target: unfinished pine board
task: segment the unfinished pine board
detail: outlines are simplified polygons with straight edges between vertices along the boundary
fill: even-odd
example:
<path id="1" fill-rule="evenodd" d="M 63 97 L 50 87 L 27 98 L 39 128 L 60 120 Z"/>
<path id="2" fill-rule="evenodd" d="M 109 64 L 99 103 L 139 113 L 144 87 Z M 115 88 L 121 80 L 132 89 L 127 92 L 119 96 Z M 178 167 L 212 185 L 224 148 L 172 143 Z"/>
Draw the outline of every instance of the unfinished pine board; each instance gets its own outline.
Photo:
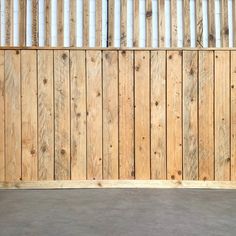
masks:
<path id="1" fill-rule="evenodd" d="M 108 45 L 109 47 L 113 47 L 114 45 L 114 10 L 115 12 L 114 8 L 114 4 L 115 6 L 114 1 L 116 0 L 109 0 L 108 3 Z"/>
<path id="2" fill-rule="evenodd" d="M 70 0 L 70 46 L 72 47 L 76 46 L 76 0 Z"/>
<path id="3" fill-rule="evenodd" d="M 62 0 L 57 0 L 57 46 L 59 46 L 63 47 L 64 45 L 64 1 Z"/>
<path id="4" fill-rule="evenodd" d="M 172 0 L 170 1 L 171 7 L 171 14 L 170 12 L 171 18 L 171 44 L 170 42 L 171 47 L 177 47 L 177 43 L 178 39 L 177 34 L 177 0 Z"/>
<path id="5" fill-rule="evenodd" d="M 19 0 L 19 19 L 18 17 L 19 21 L 18 23 L 19 27 L 19 46 L 25 46 L 26 30 L 26 1 L 24 0 Z"/>
<path id="6" fill-rule="evenodd" d="M 53 50 L 38 50 L 38 60 L 37 64 L 38 72 L 38 180 L 54 180 L 54 100 L 53 102 L 54 94 L 53 65 Z"/>
<path id="7" fill-rule="evenodd" d="M 133 47 L 139 47 L 139 1 L 133 1 Z"/>
<path id="8" fill-rule="evenodd" d="M 202 6 L 202 0 L 196 0 L 195 6 L 196 18 L 196 46 L 200 48 L 203 47 L 203 23 Z"/>
<path id="9" fill-rule="evenodd" d="M 135 179 L 150 179 L 150 75 L 149 71 L 150 53 L 147 51 L 136 51 L 135 54 Z"/>
<path id="10" fill-rule="evenodd" d="M 86 179 L 86 74 L 85 55 L 85 51 L 70 51 L 70 69 L 71 91 L 71 179 L 73 180 Z"/>
<path id="11" fill-rule="evenodd" d="M 6 181 L 12 181 L 21 180 L 21 94 L 20 71 L 20 51 L 16 50 L 6 50 L 5 53 L 5 173 L 6 171 L 5 178 Z"/>
<path id="12" fill-rule="evenodd" d="M 103 179 L 118 179 L 118 174 L 119 176 L 118 169 L 118 56 L 117 51 L 108 51 L 103 53 Z"/>
<path id="13" fill-rule="evenodd" d="M 87 0 L 88 1 L 83 1 L 83 46 L 85 47 L 89 46 L 89 1 Z"/>
<path id="14" fill-rule="evenodd" d="M 152 50 L 151 55 L 151 179 L 166 179 L 166 51 L 161 51 L 157 52 Z"/>
<path id="15" fill-rule="evenodd" d="M 97 47 L 101 47 L 102 45 L 102 1 L 96 1 L 96 15 L 95 13 L 96 17 L 96 45 Z"/>
<path id="16" fill-rule="evenodd" d="M 208 46 L 211 47 L 215 47 L 215 4 L 214 2 L 216 1 L 207 1 L 208 3 Z"/>
<path id="17" fill-rule="evenodd" d="M 167 90 L 166 94 L 167 98 L 167 154 L 167 179 L 178 179 L 178 180 L 182 179 L 182 52 L 174 51 L 167 51 Z"/>
<path id="18" fill-rule="evenodd" d="M 121 22 L 121 37 L 120 44 L 121 42 L 121 47 L 126 47 L 127 43 L 127 38 L 126 40 L 127 34 L 127 0 L 121 0 L 121 20 L 120 18 Z"/>
<path id="19" fill-rule="evenodd" d="M 190 39 L 190 5 L 189 0 L 184 0 L 183 3 L 183 14 L 184 30 L 183 28 L 184 32 L 183 32 L 184 34 L 184 47 L 189 47 L 190 45 L 191 40 Z"/>
<path id="20" fill-rule="evenodd" d="M 230 56 L 228 51 L 222 51 L 218 52 L 215 52 L 215 180 L 230 180 L 230 87 L 229 56 Z"/>
<path id="21" fill-rule="evenodd" d="M 200 51 L 199 54 L 199 118 L 198 116 L 199 124 L 199 180 L 214 180 L 214 76 L 213 51 Z"/>
<path id="22" fill-rule="evenodd" d="M 87 179 L 102 179 L 102 148 L 103 144 L 102 141 L 103 137 L 102 132 L 102 72 L 101 55 L 101 51 L 86 51 L 87 80 Z"/>
<path id="23" fill-rule="evenodd" d="M 8 0 L 6 1 L 5 2 L 5 40 L 6 46 L 12 46 L 13 44 L 13 13 L 13 2 L 12 0 Z"/>
<path id="24" fill-rule="evenodd" d="M 70 91 L 69 68 L 69 50 L 55 50 L 54 53 L 54 95 L 55 129 L 55 180 L 65 180 L 70 179 Z"/>
<path id="25" fill-rule="evenodd" d="M 159 47 L 165 47 L 165 0 L 159 0 L 158 3 L 158 15 L 159 19 L 157 20 L 159 20 L 158 24 L 159 28 Z"/>
<path id="26" fill-rule="evenodd" d="M 236 180 L 236 52 L 231 52 L 231 179 L 232 181 Z"/>
<path id="27" fill-rule="evenodd" d="M 45 27 L 44 25 L 45 29 L 45 46 L 50 46 L 51 44 L 51 0 L 45 0 Z"/>
<path id="28" fill-rule="evenodd" d="M 194 51 L 184 51 L 183 54 L 183 179 L 188 180 L 198 180 L 198 77 L 198 52 Z"/>
<path id="29" fill-rule="evenodd" d="M 4 73 L 5 69 L 4 60 L 4 50 L 1 50 L 0 53 L 0 181 L 4 181 L 5 179 L 5 127 L 4 129 L 5 123 L 5 104 L 4 106 L 5 100 L 5 91 L 4 93 L 5 87 L 5 77 Z"/>
<path id="30" fill-rule="evenodd" d="M 38 46 L 38 9 L 39 11 L 38 6 L 38 0 L 32 0 L 32 46 Z"/>
<path id="31" fill-rule="evenodd" d="M 22 50 L 21 53 L 21 96 L 22 118 L 22 164 L 22 180 L 37 180 L 38 173 L 37 142 L 37 63 L 36 50 Z"/>
<path id="32" fill-rule="evenodd" d="M 146 0 L 146 33 L 145 31 L 146 35 L 146 45 L 147 47 L 151 47 L 152 45 L 152 0 Z"/>
<path id="33" fill-rule="evenodd" d="M 119 175 L 119 179 L 134 179 L 134 135 L 134 87 L 133 68 L 134 64 L 133 51 L 119 51 Z"/>
<path id="34" fill-rule="evenodd" d="M 222 47 L 229 47 L 229 35 L 228 18 L 228 0 L 222 0 L 221 3 L 221 13 L 222 11 L 221 20 L 221 36 L 222 44 L 221 42 Z"/>

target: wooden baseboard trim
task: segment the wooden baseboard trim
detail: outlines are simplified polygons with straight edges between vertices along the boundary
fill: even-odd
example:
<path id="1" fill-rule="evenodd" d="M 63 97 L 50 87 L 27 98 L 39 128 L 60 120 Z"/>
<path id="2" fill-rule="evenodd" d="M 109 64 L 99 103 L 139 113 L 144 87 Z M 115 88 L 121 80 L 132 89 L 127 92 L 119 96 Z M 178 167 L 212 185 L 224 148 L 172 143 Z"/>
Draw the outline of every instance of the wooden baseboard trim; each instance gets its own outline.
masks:
<path id="1" fill-rule="evenodd" d="M 236 189 L 236 181 L 186 181 L 164 180 L 83 180 L 73 181 L 30 181 L 8 182 L 0 182 L 0 189 L 75 189 L 104 188 L 163 188 L 187 188 L 210 189 Z"/>

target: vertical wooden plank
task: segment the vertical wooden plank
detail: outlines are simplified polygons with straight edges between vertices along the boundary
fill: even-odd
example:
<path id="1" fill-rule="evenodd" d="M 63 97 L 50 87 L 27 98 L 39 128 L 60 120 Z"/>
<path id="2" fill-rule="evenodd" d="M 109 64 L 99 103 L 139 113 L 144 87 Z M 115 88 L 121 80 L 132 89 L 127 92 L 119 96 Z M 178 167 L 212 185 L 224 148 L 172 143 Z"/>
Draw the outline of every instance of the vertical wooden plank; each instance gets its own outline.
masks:
<path id="1" fill-rule="evenodd" d="M 178 42 L 177 33 L 177 0 L 172 0 L 171 2 L 170 0 L 171 8 L 171 46 L 173 47 L 177 47 L 177 40 Z"/>
<path id="2" fill-rule="evenodd" d="M 16 181 L 21 179 L 21 95 L 20 86 L 21 88 L 20 81 L 20 54 L 18 50 L 6 50 L 5 53 L 5 161 L 6 181 Z"/>
<path id="3" fill-rule="evenodd" d="M 51 44 L 51 0 L 45 0 L 45 46 L 50 46 Z"/>
<path id="4" fill-rule="evenodd" d="M 24 0 L 19 0 L 19 46 L 25 46 L 26 30 L 26 1 Z"/>
<path id="5" fill-rule="evenodd" d="M 159 5 L 158 15 L 159 17 L 159 47 L 165 47 L 165 0 L 160 0 L 158 1 Z"/>
<path id="6" fill-rule="evenodd" d="M 69 74 L 69 50 L 54 50 L 54 92 L 55 114 L 55 180 L 66 180 L 70 179 L 70 97 Z"/>
<path id="7" fill-rule="evenodd" d="M 38 0 L 32 0 L 32 46 L 38 46 Z"/>
<path id="8" fill-rule="evenodd" d="M 148 47 L 152 47 L 152 0 L 146 0 L 146 46 Z"/>
<path id="9" fill-rule="evenodd" d="M 208 43 L 209 47 L 215 47 L 215 1 L 208 1 Z"/>
<path id="10" fill-rule="evenodd" d="M 202 13 L 203 15 L 202 8 L 202 0 L 196 0 L 195 8 L 196 16 L 196 46 L 200 48 L 203 47 L 203 17 Z"/>
<path id="11" fill-rule="evenodd" d="M 120 179 L 134 179 L 134 120 L 134 92 L 133 63 L 133 51 L 120 51 L 119 54 L 119 167 Z"/>
<path id="12" fill-rule="evenodd" d="M 213 51 L 199 51 L 199 180 L 214 180 L 214 80 Z"/>
<path id="13" fill-rule="evenodd" d="M 64 1 L 62 0 L 57 0 L 57 40 L 58 38 L 57 42 L 57 46 L 62 46 L 63 48 L 64 44 Z"/>
<path id="14" fill-rule="evenodd" d="M 177 51 L 168 51 L 167 54 L 167 179 L 173 179 L 182 180 L 182 53 Z"/>
<path id="15" fill-rule="evenodd" d="M 5 105 L 4 107 L 5 99 L 5 91 L 4 93 L 5 87 L 5 77 L 4 73 L 5 69 L 4 60 L 4 50 L 0 50 L 0 181 L 4 181 L 5 179 L 5 127 Z"/>
<path id="16" fill-rule="evenodd" d="M 150 179 L 150 83 L 149 66 L 150 66 L 149 62 L 150 60 L 148 51 L 136 51 L 135 54 L 135 179 Z"/>
<path id="17" fill-rule="evenodd" d="M 54 85 L 53 74 L 53 50 L 39 50 L 38 53 L 38 114 L 38 180 L 54 180 L 54 104 L 53 102 L 54 92 L 53 83 Z"/>
<path id="18" fill-rule="evenodd" d="M 102 1 L 96 1 L 96 45 L 97 47 L 101 47 L 102 45 Z"/>
<path id="19" fill-rule="evenodd" d="M 37 167 L 38 169 L 37 161 L 38 163 L 37 154 L 37 84 L 36 55 L 36 50 L 21 50 L 21 82 L 22 104 L 21 102 L 22 110 L 22 170 L 22 180 L 37 180 Z"/>
<path id="20" fill-rule="evenodd" d="M 89 0 L 85 1 L 83 1 L 83 43 L 84 47 L 87 47 L 89 44 Z"/>
<path id="21" fill-rule="evenodd" d="M 102 86 L 101 55 L 101 51 L 86 51 L 87 71 L 87 179 L 102 179 L 102 135 Z"/>
<path id="22" fill-rule="evenodd" d="M 133 18 L 134 16 L 133 23 L 133 47 L 138 47 L 139 45 L 139 1 L 134 1 L 133 10 L 134 11 Z"/>
<path id="23" fill-rule="evenodd" d="M 229 51 L 216 51 L 215 54 L 215 180 L 230 180 L 230 105 L 229 103 L 230 97 L 229 93 L 230 89 L 229 60 Z"/>
<path id="24" fill-rule="evenodd" d="M 5 28 L 6 32 L 5 34 L 6 40 L 5 38 L 6 44 L 6 46 L 12 46 L 13 44 L 13 19 L 12 21 L 13 17 L 13 0 L 8 0 L 6 1 L 5 2 Z"/>
<path id="25" fill-rule="evenodd" d="M 127 43 L 126 39 L 127 31 L 127 0 L 121 0 L 121 47 L 126 47 Z"/>
<path id="26" fill-rule="evenodd" d="M 183 179 L 188 180 L 198 180 L 198 119 L 198 60 L 198 55 L 197 51 L 184 51 L 183 54 Z"/>
<path id="27" fill-rule="evenodd" d="M 234 181 L 236 180 L 236 53 L 235 51 L 231 51 L 231 180 Z"/>
<path id="28" fill-rule="evenodd" d="M 71 179 L 74 180 L 82 179 L 86 179 L 86 82 L 85 51 L 70 51 L 70 67 L 71 89 Z"/>
<path id="29" fill-rule="evenodd" d="M 118 179 L 118 57 L 116 51 L 107 51 L 103 53 L 103 179 Z"/>
<path id="30" fill-rule="evenodd" d="M 114 46 L 114 0 L 109 0 L 108 3 L 108 46 L 110 46 L 110 47 Z"/>
<path id="31" fill-rule="evenodd" d="M 184 0 L 183 5 L 183 11 L 184 17 L 183 15 L 184 21 L 184 47 L 190 47 L 190 41 L 191 43 L 190 38 L 190 6 L 189 2 L 191 1 L 188 0 Z"/>
<path id="32" fill-rule="evenodd" d="M 228 0 L 222 0 L 221 3 L 221 10 L 222 14 L 221 19 L 221 35 L 222 43 L 222 47 L 229 47 L 229 35 L 228 18 Z"/>
<path id="33" fill-rule="evenodd" d="M 151 54 L 151 179 L 166 179 L 166 51 L 152 51 Z"/>
<path id="34" fill-rule="evenodd" d="M 76 45 L 76 0 L 70 0 L 70 46 L 73 47 Z"/>

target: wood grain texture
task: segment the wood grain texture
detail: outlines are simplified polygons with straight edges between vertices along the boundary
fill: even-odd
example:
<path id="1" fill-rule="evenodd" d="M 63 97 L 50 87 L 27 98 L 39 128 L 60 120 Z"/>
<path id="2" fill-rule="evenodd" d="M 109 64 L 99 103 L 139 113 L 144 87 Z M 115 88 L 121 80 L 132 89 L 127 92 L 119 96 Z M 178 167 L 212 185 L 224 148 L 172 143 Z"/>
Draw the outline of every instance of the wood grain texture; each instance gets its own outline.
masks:
<path id="1" fill-rule="evenodd" d="M 37 83 L 37 59 L 35 50 L 22 50 L 21 53 L 21 94 L 22 118 L 22 180 L 37 180 L 38 174 L 38 166 L 37 143 Z"/>
<path id="2" fill-rule="evenodd" d="M 121 38 L 120 43 L 121 41 L 121 47 L 126 47 L 127 43 L 126 39 L 127 35 L 127 0 L 121 0 Z"/>
<path id="3" fill-rule="evenodd" d="M 6 1 L 5 2 L 5 42 L 7 46 L 9 46 L 13 45 L 13 0 L 8 0 Z"/>
<path id="4" fill-rule="evenodd" d="M 16 181 L 21 179 L 21 94 L 20 71 L 20 51 L 16 50 L 6 50 L 5 53 L 5 123 L 5 161 L 6 181 Z"/>
<path id="5" fill-rule="evenodd" d="M 102 45 L 102 1 L 96 1 L 96 45 L 97 47 L 101 47 Z"/>
<path id="6" fill-rule="evenodd" d="M 45 0 L 45 27 L 44 25 L 45 29 L 45 46 L 50 46 L 51 44 L 51 0 Z"/>
<path id="7" fill-rule="evenodd" d="M 199 178 L 201 180 L 214 180 L 214 72 L 213 51 L 200 51 L 199 54 L 199 119 Z"/>
<path id="8" fill-rule="evenodd" d="M 183 53 L 183 178 L 186 180 L 198 180 L 198 53 L 189 51 Z"/>
<path id="9" fill-rule="evenodd" d="M 196 0 L 195 6 L 196 18 L 196 47 L 200 47 L 199 48 L 203 47 L 203 17 L 202 13 L 203 15 L 202 8 L 202 0 Z"/>
<path id="10" fill-rule="evenodd" d="M 230 105 L 229 101 L 230 97 L 230 90 L 229 53 L 228 51 L 223 51 L 219 52 L 215 52 L 215 180 L 230 180 Z"/>
<path id="11" fill-rule="evenodd" d="M 184 47 L 189 47 L 190 45 L 190 41 L 191 43 L 190 38 L 190 5 L 189 0 L 184 0 L 183 3 L 183 14 L 184 30 Z"/>
<path id="12" fill-rule="evenodd" d="M 54 86 L 54 80 L 53 75 L 54 71 L 53 58 L 53 51 L 51 50 L 43 51 L 45 50 L 38 50 L 38 65 L 37 63 L 38 70 L 38 180 L 54 180 Z"/>
<path id="13" fill-rule="evenodd" d="M 109 0 L 108 3 L 108 46 L 112 47 L 113 45 L 114 47 L 114 4 L 115 6 L 114 1 L 116 0 Z"/>
<path id="14" fill-rule="evenodd" d="M 159 6 L 158 12 L 159 20 L 158 25 L 159 23 L 159 47 L 165 47 L 165 0 L 159 0 L 158 3 L 158 8 Z"/>
<path id="15" fill-rule="evenodd" d="M 166 52 L 162 51 L 158 52 L 152 51 L 151 54 L 151 179 L 166 179 Z"/>
<path id="16" fill-rule="evenodd" d="M 146 35 L 146 45 L 147 47 L 151 47 L 152 45 L 152 0 L 146 0 L 146 33 L 145 31 Z"/>
<path id="17" fill-rule="evenodd" d="M 86 51 L 87 71 L 87 130 L 87 179 L 102 179 L 102 145 L 103 147 L 102 138 L 103 138 L 102 131 L 102 68 L 101 55 L 101 51 Z"/>
<path id="18" fill-rule="evenodd" d="M 87 0 L 88 1 L 83 1 L 83 46 L 86 47 L 90 45 L 88 45 L 89 41 L 89 1 Z"/>
<path id="19" fill-rule="evenodd" d="M 221 3 L 221 10 L 222 14 L 221 19 L 221 36 L 222 44 L 221 42 L 222 47 L 229 47 L 229 35 L 228 18 L 228 0 L 222 0 Z"/>
<path id="20" fill-rule="evenodd" d="M 133 13 L 134 11 L 133 15 L 134 19 L 133 17 L 133 47 L 139 47 L 139 1 L 133 1 Z"/>
<path id="21" fill-rule="evenodd" d="M 18 23 L 19 27 L 19 46 L 25 46 L 26 40 L 25 42 L 26 36 L 26 1 L 24 0 L 19 0 L 18 5 L 19 3 L 19 19 L 18 17 L 19 21 Z"/>
<path id="22" fill-rule="evenodd" d="M 116 51 L 103 52 L 103 179 L 118 179 L 119 174 L 118 167 L 118 55 Z"/>
<path id="23" fill-rule="evenodd" d="M 177 43 L 178 39 L 177 34 L 177 0 L 172 0 L 170 1 L 171 7 L 171 35 L 171 47 L 177 47 Z"/>
<path id="24" fill-rule="evenodd" d="M 75 45 L 76 47 L 76 0 L 70 0 L 70 46 L 74 47 Z"/>
<path id="25" fill-rule="evenodd" d="M 215 1 L 207 1 L 208 3 L 208 46 L 211 47 L 215 47 Z"/>
<path id="26" fill-rule="evenodd" d="M 70 93 L 69 70 L 69 50 L 54 50 L 54 87 L 55 121 L 55 180 L 65 180 L 70 179 Z"/>
<path id="27" fill-rule="evenodd" d="M 57 46 L 64 46 L 64 1 L 62 0 L 57 0 Z"/>
<path id="28" fill-rule="evenodd" d="M 167 179 L 178 179 L 178 180 L 182 179 L 182 53 L 174 51 L 168 51 L 167 54 Z"/>
<path id="29" fill-rule="evenodd" d="M 71 179 L 73 180 L 86 179 L 86 74 L 85 55 L 85 51 L 70 51 L 70 69 L 71 91 Z"/>
<path id="30" fill-rule="evenodd" d="M 135 52 L 135 179 L 150 179 L 150 76 L 149 69 L 150 63 L 150 58 L 149 52 L 145 52 L 139 51 L 141 52 Z"/>
<path id="31" fill-rule="evenodd" d="M 134 145 L 134 75 L 133 70 L 134 64 L 133 51 L 120 51 L 119 54 L 119 169 L 120 179 L 134 179 Z"/>
<path id="32" fill-rule="evenodd" d="M 39 21 L 38 10 L 39 10 L 38 7 L 38 0 L 32 0 L 32 46 L 38 46 L 38 40 L 39 36 L 38 33 L 39 27 L 38 22 L 39 24 L 38 19 Z"/>

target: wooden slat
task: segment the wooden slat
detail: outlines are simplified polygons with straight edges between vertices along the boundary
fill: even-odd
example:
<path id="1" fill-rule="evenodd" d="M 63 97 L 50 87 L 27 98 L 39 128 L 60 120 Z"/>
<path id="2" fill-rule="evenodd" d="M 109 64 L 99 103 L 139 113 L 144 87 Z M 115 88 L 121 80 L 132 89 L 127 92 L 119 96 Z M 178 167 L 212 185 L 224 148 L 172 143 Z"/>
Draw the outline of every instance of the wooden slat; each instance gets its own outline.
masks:
<path id="1" fill-rule="evenodd" d="M 196 0 L 195 8 L 196 16 L 196 46 L 200 48 L 203 47 L 203 17 L 202 13 L 203 15 L 202 8 L 202 0 Z"/>
<path id="2" fill-rule="evenodd" d="M 198 77 L 198 53 L 195 51 L 184 51 L 183 54 L 183 179 L 188 180 L 198 180 Z"/>
<path id="3" fill-rule="evenodd" d="M 166 179 L 166 52 L 164 51 L 157 52 L 152 50 L 151 55 L 151 179 Z"/>
<path id="4" fill-rule="evenodd" d="M 5 163 L 6 177 L 6 181 L 15 181 L 21 179 L 21 95 L 20 86 L 21 88 L 20 81 L 20 52 L 17 50 L 6 50 L 5 53 Z"/>
<path id="5" fill-rule="evenodd" d="M 231 52 L 231 179 L 232 181 L 236 180 L 236 52 Z"/>
<path id="6" fill-rule="evenodd" d="M 85 51 L 70 51 L 70 67 L 71 89 L 71 179 L 74 180 L 82 179 L 86 179 L 86 82 Z"/>
<path id="7" fill-rule="evenodd" d="M 178 180 L 182 179 L 182 104 L 181 98 L 182 96 L 182 53 L 177 51 L 168 51 L 167 54 L 167 114 L 167 179 L 178 179 Z"/>
<path id="8" fill-rule="evenodd" d="M 70 0 L 70 46 L 74 47 L 75 45 L 76 47 L 76 0 Z"/>
<path id="9" fill-rule="evenodd" d="M 45 46 L 50 46 L 51 44 L 51 0 L 45 0 Z"/>
<path id="10" fill-rule="evenodd" d="M 101 47 L 102 45 L 102 1 L 96 1 L 96 45 L 97 47 Z"/>
<path id="11" fill-rule="evenodd" d="M 121 47 L 126 47 L 127 43 L 126 36 L 127 38 L 127 0 L 121 0 L 121 15 L 120 13 L 121 17 Z"/>
<path id="12" fill-rule="evenodd" d="M 147 47 L 151 47 L 152 45 L 152 0 L 146 0 L 146 33 L 145 31 L 146 35 L 146 45 Z"/>
<path id="13" fill-rule="evenodd" d="M 101 51 L 86 51 L 87 71 L 87 179 L 102 179 L 102 82 L 101 59 Z"/>
<path id="14" fill-rule="evenodd" d="M 214 80 L 213 51 L 200 51 L 199 54 L 199 180 L 214 180 Z"/>
<path id="15" fill-rule="evenodd" d="M 211 47 L 215 47 L 215 4 L 214 2 L 216 1 L 207 1 L 208 3 L 208 46 Z"/>
<path id="16" fill-rule="evenodd" d="M 189 0 L 184 0 L 183 3 L 183 11 L 184 17 L 183 15 L 184 23 L 184 47 L 189 47 L 190 45 L 190 5 Z"/>
<path id="17" fill-rule="evenodd" d="M 88 1 L 83 1 L 83 46 L 85 47 L 89 46 L 89 1 L 87 0 Z"/>
<path id="18" fill-rule="evenodd" d="M 215 52 L 215 180 L 230 180 L 230 106 L 229 102 L 230 96 L 229 92 L 230 90 L 230 85 L 229 62 L 229 51 L 222 51 L 220 52 Z"/>
<path id="19" fill-rule="evenodd" d="M 53 83 L 54 85 L 53 76 L 53 50 L 38 50 L 38 65 L 37 63 L 38 70 L 38 180 L 54 180 L 54 105 L 53 100 L 54 94 Z"/>
<path id="20" fill-rule="evenodd" d="M 149 60 L 150 60 L 149 56 L 149 52 L 141 51 L 137 51 L 135 54 L 135 179 L 150 179 L 150 87 Z"/>
<path id="21" fill-rule="evenodd" d="M 8 0 L 6 1 L 5 2 L 5 38 L 6 36 L 5 41 L 7 46 L 12 46 L 13 44 L 13 0 Z"/>
<path id="22" fill-rule="evenodd" d="M 133 179 L 134 177 L 134 117 L 134 89 L 133 66 L 133 51 L 120 51 L 119 54 L 119 167 L 120 179 Z"/>
<path id="23" fill-rule="evenodd" d="M 104 52 L 103 57 L 103 179 L 118 179 L 118 174 L 119 176 L 118 169 L 118 56 L 116 51 L 111 51 L 107 52 Z"/>
<path id="24" fill-rule="evenodd" d="M 18 23 L 19 27 L 19 46 L 25 46 L 26 30 L 26 1 L 24 0 L 19 0 L 19 25 Z"/>
<path id="25" fill-rule="evenodd" d="M 222 14 L 221 19 L 221 36 L 222 44 L 221 42 L 222 47 L 229 47 L 229 35 L 228 18 L 228 0 L 222 0 L 221 3 L 221 10 Z"/>
<path id="26" fill-rule="evenodd" d="M 177 33 L 177 0 L 172 0 L 170 1 L 171 7 L 171 46 L 173 47 L 177 47 L 177 40 L 178 42 Z"/>
<path id="27" fill-rule="evenodd" d="M 22 104 L 21 102 L 22 110 L 22 170 L 22 180 L 37 180 L 37 174 L 38 176 L 37 169 L 38 168 L 37 161 L 38 163 L 37 154 L 37 79 L 36 50 L 22 50 L 21 53 L 21 82 Z"/>
<path id="28" fill-rule="evenodd" d="M 0 181 L 4 181 L 5 179 L 5 127 L 4 129 L 5 123 L 5 104 L 4 106 L 5 100 L 5 77 L 4 73 L 5 69 L 4 60 L 4 50 L 1 50 L 0 53 Z"/>
<path id="29" fill-rule="evenodd" d="M 139 47 L 139 1 L 133 1 L 133 12 L 134 10 L 133 18 L 134 16 L 133 21 L 133 47 Z"/>
<path id="30" fill-rule="evenodd" d="M 57 46 L 64 46 L 64 1 L 62 0 L 57 0 Z"/>
<path id="31" fill-rule="evenodd" d="M 108 46 L 110 46 L 110 47 L 114 46 L 114 0 L 109 0 L 108 3 Z"/>
<path id="32" fill-rule="evenodd" d="M 38 46 L 38 0 L 32 0 L 32 46 Z"/>
<path id="33" fill-rule="evenodd" d="M 64 180 L 70 179 L 70 96 L 69 73 L 69 50 L 54 50 L 54 92 L 55 102 L 54 100 L 55 106 L 55 180 Z"/>
<path id="34" fill-rule="evenodd" d="M 159 19 L 159 23 L 158 21 L 159 25 L 159 47 L 165 47 L 165 0 L 160 0 L 158 1 L 159 5 L 158 13 Z"/>

